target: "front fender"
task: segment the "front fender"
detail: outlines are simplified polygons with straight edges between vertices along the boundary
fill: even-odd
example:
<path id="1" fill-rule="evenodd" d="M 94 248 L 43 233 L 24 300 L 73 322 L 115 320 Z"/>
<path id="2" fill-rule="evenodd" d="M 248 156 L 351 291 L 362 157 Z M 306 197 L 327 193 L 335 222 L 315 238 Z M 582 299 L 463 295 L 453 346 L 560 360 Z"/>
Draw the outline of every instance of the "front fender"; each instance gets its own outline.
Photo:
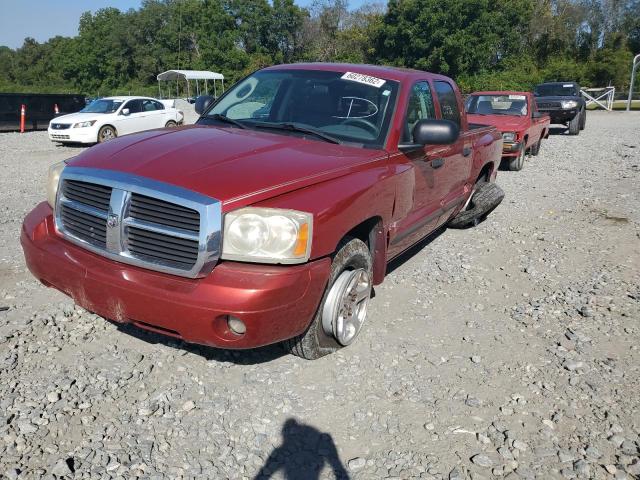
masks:
<path id="1" fill-rule="evenodd" d="M 314 218 L 311 259 L 317 259 L 334 253 L 341 239 L 352 229 L 365 221 L 375 217 L 381 217 L 384 228 L 390 224 L 395 195 L 395 181 L 388 164 L 382 163 L 375 167 L 347 174 L 341 177 L 323 182 L 260 202 L 255 206 L 278 208 L 288 208 L 312 213 Z"/>

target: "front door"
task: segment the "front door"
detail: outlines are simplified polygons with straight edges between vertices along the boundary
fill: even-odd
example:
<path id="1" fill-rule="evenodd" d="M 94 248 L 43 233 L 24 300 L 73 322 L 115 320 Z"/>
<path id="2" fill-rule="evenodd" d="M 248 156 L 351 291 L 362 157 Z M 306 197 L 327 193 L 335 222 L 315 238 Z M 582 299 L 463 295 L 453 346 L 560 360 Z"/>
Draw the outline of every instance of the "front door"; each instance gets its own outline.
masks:
<path id="1" fill-rule="evenodd" d="M 440 215 L 440 204 L 438 194 L 438 189 L 441 182 L 442 159 L 444 152 L 448 147 L 428 145 L 402 154 L 406 163 L 412 166 L 413 182 L 413 192 L 412 205 L 407 216 L 397 222 L 394 235 L 389 246 L 389 257 L 393 257 L 415 243 L 435 228 Z M 437 118 L 431 88 L 428 81 L 419 81 L 414 84 L 410 93 L 403 128 L 401 143 L 413 143 L 412 132 L 415 125 L 419 120 Z"/>
<path id="2" fill-rule="evenodd" d="M 146 129 L 145 126 L 146 113 L 142 109 L 142 104 L 140 99 L 128 100 L 121 110 L 116 121 L 116 128 L 119 136 L 140 131 Z M 127 115 L 124 115 L 123 112 L 126 108 L 129 111 Z"/>

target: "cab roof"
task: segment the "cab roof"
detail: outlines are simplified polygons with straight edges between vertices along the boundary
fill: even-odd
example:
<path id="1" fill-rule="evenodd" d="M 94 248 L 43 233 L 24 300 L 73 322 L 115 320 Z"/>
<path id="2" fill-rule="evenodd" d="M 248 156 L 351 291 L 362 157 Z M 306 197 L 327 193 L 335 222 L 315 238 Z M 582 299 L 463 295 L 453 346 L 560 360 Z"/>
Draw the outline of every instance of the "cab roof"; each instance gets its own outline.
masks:
<path id="1" fill-rule="evenodd" d="M 449 78 L 442 75 L 432 73 L 418 70 L 400 67 L 361 64 L 335 63 L 312 62 L 308 63 L 301 63 L 277 65 L 265 68 L 264 70 L 312 70 L 342 72 L 352 72 L 375 77 L 402 82 L 403 81 L 409 81 L 418 78 L 425 78 L 425 76 L 429 76 L 433 78 Z"/>

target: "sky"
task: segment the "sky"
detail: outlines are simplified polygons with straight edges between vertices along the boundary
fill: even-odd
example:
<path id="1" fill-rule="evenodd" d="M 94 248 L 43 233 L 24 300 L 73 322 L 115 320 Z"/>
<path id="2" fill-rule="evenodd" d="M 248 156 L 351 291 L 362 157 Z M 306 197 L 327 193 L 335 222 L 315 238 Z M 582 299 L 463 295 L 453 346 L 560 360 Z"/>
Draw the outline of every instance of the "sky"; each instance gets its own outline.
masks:
<path id="1" fill-rule="evenodd" d="M 43 42 L 56 35 L 67 36 L 73 36 L 77 34 L 79 17 L 84 12 L 89 10 L 93 12 L 101 8 L 114 7 L 125 11 L 131 8 L 139 8 L 141 0 L 0 0 L 0 46 L 4 45 L 14 49 L 21 46 L 25 37 L 35 38 L 39 42 Z M 351 8 L 356 8 L 365 2 L 365 0 L 350 0 L 349 4 Z M 295 0 L 299 6 L 308 6 L 313 0 Z"/>

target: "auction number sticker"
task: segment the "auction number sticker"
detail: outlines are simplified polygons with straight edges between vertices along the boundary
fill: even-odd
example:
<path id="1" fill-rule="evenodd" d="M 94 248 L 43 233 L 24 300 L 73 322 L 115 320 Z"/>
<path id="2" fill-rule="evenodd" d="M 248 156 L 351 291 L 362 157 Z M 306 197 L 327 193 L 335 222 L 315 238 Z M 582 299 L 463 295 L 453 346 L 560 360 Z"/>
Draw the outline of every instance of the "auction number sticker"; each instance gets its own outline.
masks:
<path id="1" fill-rule="evenodd" d="M 563 88 L 570 88 L 574 86 L 573 84 L 563 84 Z"/>
<path id="2" fill-rule="evenodd" d="M 526 96 L 522 95 L 509 95 L 509 99 L 514 100 L 525 100 L 526 98 Z"/>
<path id="3" fill-rule="evenodd" d="M 378 88 L 385 84 L 386 80 L 375 77 L 357 73 L 353 72 L 346 72 L 340 79 L 348 80 L 371 86 Z"/>

